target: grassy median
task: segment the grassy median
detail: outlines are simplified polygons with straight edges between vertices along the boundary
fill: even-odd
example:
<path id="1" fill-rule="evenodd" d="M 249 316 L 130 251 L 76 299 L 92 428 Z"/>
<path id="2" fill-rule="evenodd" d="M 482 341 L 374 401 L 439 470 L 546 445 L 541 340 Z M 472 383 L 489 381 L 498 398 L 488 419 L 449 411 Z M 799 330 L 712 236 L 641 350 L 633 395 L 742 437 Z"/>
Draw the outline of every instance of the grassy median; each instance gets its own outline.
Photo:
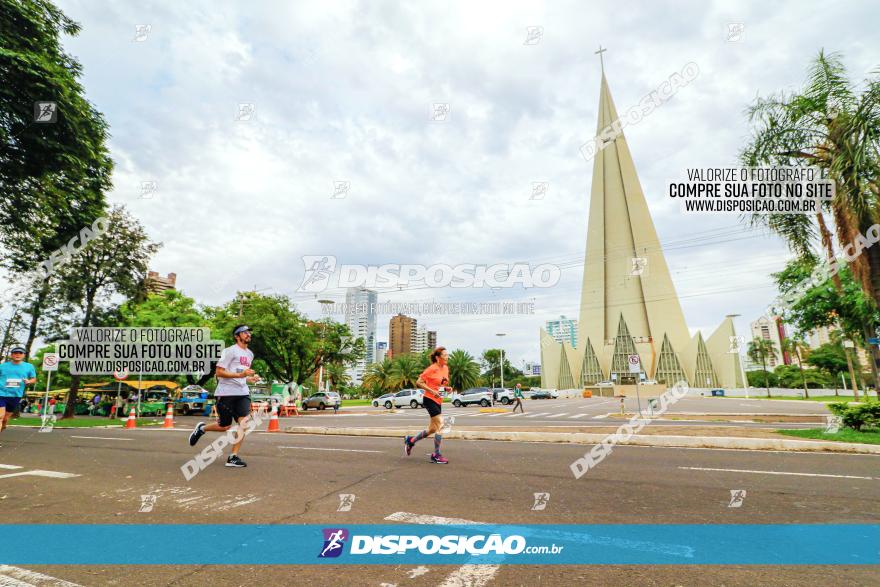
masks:
<path id="1" fill-rule="evenodd" d="M 89 428 L 94 427 L 124 427 L 125 420 L 103 418 L 75 417 L 77 418 L 63 420 L 59 419 L 55 421 L 54 426 L 57 427 Z M 9 426 L 34 427 L 40 428 L 41 424 L 41 418 L 22 417 L 9 420 Z M 138 418 L 136 421 L 137 426 L 153 426 L 160 425 L 165 421 L 161 419 L 152 419 Z"/>
<path id="2" fill-rule="evenodd" d="M 874 429 L 866 431 L 858 431 L 846 428 L 842 428 L 837 433 L 828 433 L 821 429 L 805 429 L 783 430 L 776 430 L 780 434 L 807 439 L 872 444 L 880 444 L 880 429 Z"/>

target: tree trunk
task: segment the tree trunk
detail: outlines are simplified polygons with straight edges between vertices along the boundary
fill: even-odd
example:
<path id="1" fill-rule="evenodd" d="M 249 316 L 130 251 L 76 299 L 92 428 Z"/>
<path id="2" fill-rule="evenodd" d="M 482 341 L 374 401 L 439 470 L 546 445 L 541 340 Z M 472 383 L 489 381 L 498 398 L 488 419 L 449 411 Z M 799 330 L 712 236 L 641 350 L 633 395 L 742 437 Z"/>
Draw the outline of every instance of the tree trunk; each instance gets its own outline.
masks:
<path id="1" fill-rule="evenodd" d="M 767 397 L 770 398 L 771 396 L 769 386 L 769 375 L 766 368 L 766 359 L 762 354 L 762 366 L 764 371 L 765 385 L 767 392 Z"/>
<path id="2" fill-rule="evenodd" d="M 804 373 L 802 366 L 799 350 L 796 347 L 794 350 L 795 356 L 797 360 L 800 373 L 802 377 L 803 389 L 804 389 L 805 399 L 809 399 L 808 391 Z"/>
<path id="3" fill-rule="evenodd" d="M 29 311 L 30 321 L 27 340 L 25 344 L 25 362 L 30 358 L 32 346 L 37 334 L 39 320 L 42 314 L 44 304 L 49 292 L 49 279 L 47 276 L 43 281 L 37 296 Z"/>
<path id="4" fill-rule="evenodd" d="M 851 383 L 855 401 L 859 401 L 859 396 L 855 378 L 855 375 L 852 358 L 846 347 L 844 347 L 844 352 L 846 356 Z"/>
<path id="5" fill-rule="evenodd" d="M 81 376 L 72 374 L 70 386 L 67 396 L 65 410 L 62 419 L 71 419 L 75 417 L 75 407 Z M 82 327 L 89 327 L 94 307 L 94 294 L 87 296 L 86 303 L 86 307 Z"/>

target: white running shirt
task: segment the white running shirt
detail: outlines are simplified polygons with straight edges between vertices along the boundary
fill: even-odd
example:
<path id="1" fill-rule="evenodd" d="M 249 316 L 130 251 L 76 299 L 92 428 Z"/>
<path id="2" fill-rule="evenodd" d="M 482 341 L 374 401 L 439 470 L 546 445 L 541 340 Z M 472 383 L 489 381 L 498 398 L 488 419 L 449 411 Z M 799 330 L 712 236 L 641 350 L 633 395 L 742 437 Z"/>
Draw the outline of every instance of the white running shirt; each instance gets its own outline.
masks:
<path id="1" fill-rule="evenodd" d="M 234 344 L 224 350 L 217 365 L 230 372 L 241 373 L 246 369 L 250 368 L 254 357 L 253 352 L 248 349 L 242 349 L 239 345 Z M 245 378 L 222 378 L 218 377 L 218 384 L 215 391 L 215 397 L 230 396 L 244 396 L 249 395 L 249 389 Z"/>

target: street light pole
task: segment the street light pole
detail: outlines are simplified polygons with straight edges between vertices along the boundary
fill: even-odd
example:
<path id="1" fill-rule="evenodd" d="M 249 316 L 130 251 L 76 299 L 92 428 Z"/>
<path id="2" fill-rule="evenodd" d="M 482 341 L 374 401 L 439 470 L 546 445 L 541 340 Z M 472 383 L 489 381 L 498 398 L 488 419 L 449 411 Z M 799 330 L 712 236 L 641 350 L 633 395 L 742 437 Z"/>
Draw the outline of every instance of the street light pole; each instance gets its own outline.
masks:
<path id="1" fill-rule="evenodd" d="M 319 372 L 318 387 L 317 391 L 322 391 L 323 381 L 323 356 L 319 368 Z M 322 305 L 322 312 L 326 311 L 327 308 L 335 303 L 333 300 L 323 299 L 317 301 Z M 322 347 L 326 332 L 326 324 L 325 322 L 322 332 Z"/>
<path id="2" fill-rule="evenodd" d="M 501 388 L 504 388 L 503 370 L 504 356 L 503 346 L 500 350 L 500 384 Z M 505 333 L 497 333 L 496 336 L 501 337 L 505 336 Z"/>

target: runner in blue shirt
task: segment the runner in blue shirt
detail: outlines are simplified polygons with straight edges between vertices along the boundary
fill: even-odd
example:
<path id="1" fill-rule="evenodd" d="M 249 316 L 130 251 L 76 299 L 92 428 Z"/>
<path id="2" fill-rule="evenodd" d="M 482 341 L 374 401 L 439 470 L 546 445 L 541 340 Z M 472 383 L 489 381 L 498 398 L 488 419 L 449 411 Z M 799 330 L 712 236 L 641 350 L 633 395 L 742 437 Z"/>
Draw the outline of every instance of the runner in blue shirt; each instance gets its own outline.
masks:
<path id="1" fill-rule="evenodd" d="M 11 360 L 0 364 L 0 418 L 2 422 L 0 426 L 0 432 L 7 427 L 8 420 L 18 407 L 25 390 L 25 386 L 36 383 L 36 374 L 33 365 L 24 361 L 24 347 L 16 346 L 11 349 Z"/>

